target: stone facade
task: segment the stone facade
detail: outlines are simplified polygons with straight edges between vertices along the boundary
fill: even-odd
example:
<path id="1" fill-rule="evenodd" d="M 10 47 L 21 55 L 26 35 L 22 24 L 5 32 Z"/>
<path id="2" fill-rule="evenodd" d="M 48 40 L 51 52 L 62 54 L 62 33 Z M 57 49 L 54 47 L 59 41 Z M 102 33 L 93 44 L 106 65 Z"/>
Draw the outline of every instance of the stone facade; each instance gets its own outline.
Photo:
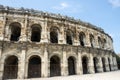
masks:
<path id="1" fill-rule="evenodd" d="M 97 27 L 89 23 L 86 23 L 79 20 L 65 16 L 61 16 L 60 14 L 55 14 L 39 11 L 27 9 L 22 8 L 18 9 L 7 7 L 1 5 L 0 8 L 0 80 L 5 79 L 18 79 L 37 78 L 44 77 L 61 76 L 76 75 L 97 73 L 117 70 L 117 66 L 115 54 L 113 48 L 113 41 L 111 37 L 106 33 L 105 33 L 103 29 Z"/>

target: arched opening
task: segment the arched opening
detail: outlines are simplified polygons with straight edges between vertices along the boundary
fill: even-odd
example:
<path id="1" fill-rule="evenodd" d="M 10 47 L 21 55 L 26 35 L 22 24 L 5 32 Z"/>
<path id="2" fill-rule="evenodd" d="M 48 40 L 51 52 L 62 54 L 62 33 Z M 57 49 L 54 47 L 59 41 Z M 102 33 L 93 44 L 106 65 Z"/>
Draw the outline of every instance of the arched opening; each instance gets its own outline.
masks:
<path id="1" fill-rule="evenodd" d="M 82 62 L 83 74 L 87 74 L 88 72 L 88 59 L 85 55 L 82 59 Z"/>
<path id="2" fill-rule="evenodd" d="M 73 39 L 73 35 L 72 31 L 68 30 L 67 29 L 66 36 L 66 43 L 72 45 L 73 44 L 72 40 L 73 42 L 72 37 Z"/>
<path id="3" fill-rule="evenodd" d="M 90 39 L 91 47 L 94 47 L 95 42 L 94 37 L 91 33 L 90 35 Z"/>
<path id="4" fill-rule="evenodd" d="M 102 41 L 100 37 L 98 37 L 98 40 L 99 48 L 102 48 Z"/>
<path id="5" fill-rule="evenodd" d="M 18 68 L 18 58 L 15 56 L 12 56 L 8 57 L 5 61 L 4 66 L 4 70 L 3 79 L 16 79 L 17 78 Z"/>
<path id="6" fill-rule="evenodd" d="M 102 58 L 103 70 L 105 73 L 106 71 L 105 60 L 105 58 Z"/>
<path id="7" fill-rule="evenodd" d="M 11 33 L 10 40 L 13 41 L 18 41 L 21 34 L 21 25 L 19 23 L 15 22 L 11 24 L 10 25 Z"/>
<path id="8" fill-rule="evenodd" d="M 95 56 L 93 59 L 94 63 L 94 67 L 95 73 L 98 73 L 98 69 L 96 68 L 98 68 L 98 64 L 99 62 L 97 58 Z"/>
<path id="9" fill-rule="evenodd" d="M 68 60 L 68 69 L 69 75 L 75 75 L 76 74 L 75 69 L 75 59 L 73 57 L 69 57 Z"/>
<path id="10" fill-rule="evenodd" d="M 110 72 L 111 70 L 111 63 L 110 65 L 111 61 L 109 57 L 108 59 L 108 61 Z"/>
<path id="11" fill-rule="evenodd" d="M 31 41 L 34 42 L 40 42 L 41 38 L 41 26 L 40 26 L 36 24 L 34 25 L 32 25 L 31 30 L 32 28 L 31 37 Z"/>
<path id="12" fill-rule="evenodd" d="M 106 48 L 106 39 L 103 39 L 102 48 Z"/>
<path id="13" fill-rule="evenodd" d="M 53 76 L 60 76 L 61 74 L 61 73 L 60 60 L 58 56 L 54 56 L 50 58 L 50 74 L 51 78 Z"/>
<path id="14" fill-rule="evenodd" d="M 36 78 L 41 77 L 41 58 L 38 56 L 33 56 L 29 59 L 28 70 L 28 78 Z"/>
<path id="15" fill-rule="evenodd" d="M 56 28 L 51 28 L 50 31 L 50 39 L 51 43 L 58 43 L 58 29 Z"/>
<path id="16" fill-rule="evenodd" d="M 80 32 L 79 37 L 79 41 L 81 46 L 85 46 L 85 34 L 82 32 Z"/>

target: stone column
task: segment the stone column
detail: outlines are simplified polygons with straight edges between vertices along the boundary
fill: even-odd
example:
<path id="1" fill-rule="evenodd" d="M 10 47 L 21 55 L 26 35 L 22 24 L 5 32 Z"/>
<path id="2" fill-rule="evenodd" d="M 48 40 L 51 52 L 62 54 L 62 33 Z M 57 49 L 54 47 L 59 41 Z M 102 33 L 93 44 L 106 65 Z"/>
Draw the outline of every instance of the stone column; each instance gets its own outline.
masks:
<path id="1" fill-rule="evenodd" d="M 105 63 L 106 71 L 110 71 L 109 67 L 108 58 L 106 56 L 105 61 Z"/>
<path id="2" fill-rule="evenodd" d="M 2 80 L 3 76 L 4 67 L 4 63 L 2 62 L 0 62 L 0 80 Z"/>
<path id="3" fill-rule="evenodd" d="M 81 53 L 78 53 L 77 65 L 77 69 L 76 67 L 77 71 L 76 69 L 77 75 L 83 74 L 82 64 L 81 57 Z"/>
<path id="4" fill-rule="evenodd" d="M 76 29 L 75 32 L 73 41 L 73 45 L 77 46 L 80 45 L 79 36 L 79 32 L 77 30 L 78 26 L 79 25 L 75 24 L 76 27 L 74 28 Z"/>
<path id="5" fill-rule="evenodd" d="M 4 33 L 5 29 L 6 21 L 6 15 L 8 14 L 4 13 L 3 16 L 3 18 L 0 18 L 0 40 L 2 41 L 4 39 L 4 35 L 5 31 Z"/>
<path id="6" fill-rule="evenodd" d="M 114 65 L 114 70 L 118 70 L 117 64 L 116 57 L 113 57 Z"/>
<path id="7" fill-rule="evenodd" d="M 24 48 L 23 47 L 22 52 L 20 56 L 21 59 L 20 60 L 18 66 L 18 79 L 24 79 L 25 77 L 25 59 L 26 49 Z"/>
<path id="8" fill-rule="evenodd" d="M 68 74 L 68 63 L 67 59 L 66 52 L 67 51 L 63 50 L 63 56 L 61 62 L 62 60 L 61 65 L 61 75 L 63 76 L 67 76 Z"/>
<path id="9" fill-rule="evenodd" d="M 2 53 L 2 46 L 0 46 L 0 80 L 2 80 L 4 68 L 4 61 L 3 63 L 1 59 Z"/>
<path id="10" fill-rule="evenodd" d="M 41 72 L 42 70 L 41 74 L 43 74 L 40 76 L 44 77 L 48 77 L 49 76 L 48 71 L 49 71 L 48 68 L 48 53 L 46 48 L 45 47 L 44 54 L 44 58 L 41 59 L 43 59 L 42 62 L 42 69 Z"/>
<path id="11" fill-rule="evenodd" d="M 110 56 L 110 61 L 111 71 L 113 71 L 114 70 L 113 65 L 112 56 Z"/>
<path id="12" fill-rule="evenodd" d="M 58 43 L 61 44 L 66 44 L 65 34 L 64 30 L 64 26 L 61 26 L 58 38 Z"/>
<path id="13" fill-rule="evenodd" d="M 102 60 L 103 59 L 99 58 L 99 61 L 97 69 L 99 73 L 102 72 L 103 72 L 103 67 Z"/>
<path id="14" fill-rule="evenodd" d="M 96 35 L 98 35 L 97 33 L 96 32 L 95 39 L 95 47 L 98 48 L 99 48 L 98 40 L 98 36 L 97 37 Z"/>
<path id="15" fill-rule="evenodd" d="M 48 37 L 48 33 L 47 29 L 48 25 L 47 26 L 48 22 L 47 24 L 47 19 L 46 17 L 44 23 L 41 24 L 42 28 L 41 33 L 41 41 L 39 42 L 44 43 L 48 43 L 49 41 Z"/>
<path id="16" fill-rule="evenodd" d="M 25 79 L 29 78 L 28 77 L 28 62 L 25 62 Z"/>
<path id="17" fill-rule="evenodd" d="M 91 47 L 89 34 L 88 32 L 84 33 L 86 34 L 86 37 L 85 46 L 90 47 Z"/>
<path id="18" fill-rule="evenodd" d="M 90 56 L 90 57 L 88 61 L 88 72 L 91 74 L 95 73 L 94 68 L 93 57 L 91 53 Z"/>
<path id="19" fill-rule="evenodd" d="M 21 32 L 20 41 L 27 41 L 26 31 L 28 22 L 28 15 L 25 15 L 25 20 L 24 24 L 21 25 Z"/>

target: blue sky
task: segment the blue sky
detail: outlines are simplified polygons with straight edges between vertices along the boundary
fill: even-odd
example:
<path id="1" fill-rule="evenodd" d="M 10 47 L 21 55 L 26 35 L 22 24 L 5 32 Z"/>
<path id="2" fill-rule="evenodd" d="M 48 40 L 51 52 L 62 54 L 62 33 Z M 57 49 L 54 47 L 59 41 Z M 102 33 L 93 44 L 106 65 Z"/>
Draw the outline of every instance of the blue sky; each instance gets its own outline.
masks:
<path id="1" fill-rule="evenodd" d="M 46 11 L 54 13 L 60 13 L 60 14 L 69 16 L 73 17 L 77 19 L 81 19 L 82 21 L 89 22 L 95 25 L 104 29 L 104 31 L 111 35 L 114 41 L 114 49 L 116 53 L 120 53 L 120 46 L 119 48 L 120 42 L 120 34 L 119 30 L 120 24 L 120 0 L 0 0 L 0 4 L 2 5 L 14 7 L 20 8 L 21 7 L 27 8 L 31 8 L 39 10 Z"/>

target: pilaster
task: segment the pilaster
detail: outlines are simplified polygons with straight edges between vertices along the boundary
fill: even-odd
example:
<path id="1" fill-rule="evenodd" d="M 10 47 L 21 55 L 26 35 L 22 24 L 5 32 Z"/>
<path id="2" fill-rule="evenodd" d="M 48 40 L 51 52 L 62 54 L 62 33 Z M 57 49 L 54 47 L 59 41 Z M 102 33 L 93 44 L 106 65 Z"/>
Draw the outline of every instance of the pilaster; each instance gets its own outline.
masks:
<path id="1" fill-rule="evenodd" d="M 86 34 L 86 38 L 85 45 L 87 47 L 91 47 L 89 34 L 88 32 L 84 33 Z"/>
<path id="2" fill-rule="evenodd" d="M 61 65 L 61 75 L 63 76 L 67 76 L 68 74 L 68 68 L 67 57 L 66 52 L 67 51 L 63 50 L 63 59 Z"/>
<path id="3" fill-rule="evenodd" d="M 18 64 L 18 79 L 24 79 L 25 77 L 25 61 L 26 49 L 24 46 L 25 44 L 22 46 L 22 49 L 20 57 L 21 58 Z"/>
<path id="4" fill-rule="evenodd" d="M 77 75 L 80 75 L 84 73 L 81 71 L 83 71 L 82 67 L 81 54 L 82 53 L 78 53 L 78 57 L 77 64 L 77 71 L 76 69 Z"/>
<path id="5" fill-rule="evenodd" d="M 92 54 L 90 54 L 90 59 L 88 61 L 88 72 L 91 74 L 95 73 L 94 69 L 93 58 Z"/>
<path id="6" fill-rule="evenodd" d="M 103 59 L 99 58 L 99 61 L 97 69 L 99 73 L 103 72 L 103 69 L 102 60 Z"/>
<path id="7" fill-rule="evenodd" d="M 25 15 L 25 22 L 22 24 L 21 31 L 20 41 L 27 41 L 26 31 L 28 23 L 28 15 Z"/>
<path id="8" fill-rule="evenodd" d="M 44 21 L 41 26 L 42 27 L 41 34 L 41 41 L 39 42 L 44 43 L 48 43 L 49 42 L 48 39 L 49 41 L 48 37 L 48 33 L 47 29 L 48 25 L 47 26 L 48 22 L 47 24 L 47 18 L 45 18 Z"/>
<path id="9" fill-rule="evenodd" d="M 106 71 L 110 71 L 109 67 L 108 58 L 106 56 L 105 61 L 105 63 Z"/>
<path id="10" fill-rule="evenodd" d="M 42 77 L 48 77 L 49 76 L 48 71 L 49 71 L 48 68 L 48 55 L 47 48 L 45 48 L 44 52 L 44 56 L 42 64 L 42 71 L 41 69 L 42 73 Z"/>

